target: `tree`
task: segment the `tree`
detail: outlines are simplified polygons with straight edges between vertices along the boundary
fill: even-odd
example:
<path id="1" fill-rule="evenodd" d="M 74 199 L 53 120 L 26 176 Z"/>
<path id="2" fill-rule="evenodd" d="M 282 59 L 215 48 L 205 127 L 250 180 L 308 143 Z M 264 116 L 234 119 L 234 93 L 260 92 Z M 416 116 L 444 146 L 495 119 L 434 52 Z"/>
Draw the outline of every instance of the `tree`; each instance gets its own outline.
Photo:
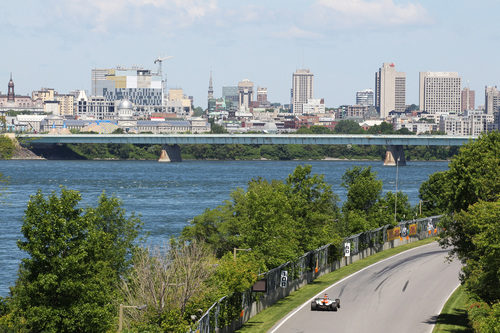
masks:
<path id="1" fill-rule="evenodd" d="M 500 132 L 494 131 L 487 134 L 481 135 L 479 139 L 474 142 L 471 142 L 462 147 L 459 154 L 451 161 L 449 169 L 446 173 L 446 180 L 447 184 L 445 196 L 448 203 L 448 210 L 458 212 L 462 210 L 467 210 L 468 206 L 472 205 L 480 200 L 487 201 L 494 201 L 500 196 Z"/>
<path id="2" fill-rule="evenodd" d="M 448 185 L 446 178 L 447 173 L 443 171 L 444 172 L 437 172 L 429 176 L 428 180 L 422 183 L 419 189 L 419 196 L 420 200 L 419 207 L 419 215 L 420 213 L 424 216 L 431 216 L 443 214 L 447 208 L 447 202 L 445 198 L 445 194 L 447 190 L 446 187 Z"/>
<path id="3" fill-rule="evenodd" d="M 340 120 L 336 125 L 334 129 L 334 133 L 343 134 L 359 134 L 364 133 L 364 131 L 357 122 L 350 120 Z"/>
<path id="4" fill-rule="evenodd" d="M 465 285 L 466 289 L 478 296 L 483 300 L 490 304 L 500 301 L 500 200 L 493 202 L 480 201 L 469 207 L 469 211 L 463 211 L 456 215 L 452 232 L 463 231 L 461 235 L 456 234 L 455 239 L 462 239 L 462 242 L 457 243 L 458 247 L 452 249 L 459 259 L 466 264 L 463 269 L 462 281 Z"/>
<path id="5" fill-rule="evenodd" d="M 135 247 L 133 243 L 140 229 L 140 221 L 133 216 L 127 218 L 119 200 L 102 194 L 96 207 L 84 209 L 77 207 L 81 197 L 78 192 L 62 188 L 60 196 L 54 192 L 46 198 L 40 191 L 31 197 L 26 210 L 21 231 L 25 239 L 18 241 L 18 247 L 27 253 L 28 257 L 22 260 L 16 285 L 12 289 L 12 318 L 19 323 L 24 323 L 26 330 L 40 332 L 102 332 L 112 329 L 117 311 L 117 287 L 121 277 L 129 267 L 129 256 Z"/>
<path id="6" fill-rule="evenodd" d="M 347 199 L 344 203 L 343 207 L 343 211 L 356 210 L 370 212 L 373 207 L 380 197 L 382 189 L 382 181 L 376 179 L 376 173 L 371 171 L 371 167 L 363 168 L 356 166 L 347 170 L 342 177 L 342 186 L 348 190 Z"/>

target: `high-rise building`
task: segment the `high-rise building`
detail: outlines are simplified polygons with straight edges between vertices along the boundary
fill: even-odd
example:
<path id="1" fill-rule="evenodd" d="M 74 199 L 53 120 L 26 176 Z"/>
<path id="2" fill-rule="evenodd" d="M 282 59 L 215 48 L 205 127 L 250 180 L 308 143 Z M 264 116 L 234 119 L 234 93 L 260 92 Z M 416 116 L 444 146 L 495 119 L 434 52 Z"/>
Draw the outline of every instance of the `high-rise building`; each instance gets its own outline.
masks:
<path id="1" fill-rule="evenodd" d="M 91 91 L 93 96 L 100 96 L 104 97 L 106 101 L 128 100 L 134 104 L 139 111 L 158 111 L 155 109 L 160 109 L 163 104 L 163 93 L 161 76 L 146 69 L 135 67 L 129 69 L 118 67 L 111 69 L 93 69 L 92 74 Z"/>
<path id="2" fill-rule="evenodd" d="M 303 104 L 307 103 L 309 99 L 313 99 L 314 93 L 314 87 L 313 80 L 314 76 L 309 69 L 298 69 L 292 76 L 291 102 L 292 106 L 292 112 L 295 114 L 303 114 Z"/>
<path id="3" fill-rule="evenodd" d="M 383 119 L 387 118 L 391 111 L 404 112 L 406 107 L 406 73 L 396 71 L 394 63 L 383 63 L 382 67 L 375 74 L 375 105 L 380 116 Z"/>
<path id="4" fill-rule="evenodd" d="M 253 91 L 254 83 L 247 79 L 243 79 L 245 80 L 239 82 L 238 84 L 238 88 L 239 96 L 238 104 L 240 111 L 241 111 L 245 112 L 249 110 L 250 104 L 253 98 Z"/>
<path id="5" fill-rule="evenodd" d="M 356 105 L 369 106 L 373 106 L 374 104 L 374 91 L 371 89 L 364 89 L 366 90 L 358 91 L 356 93 Z"/>
<path id="6" fill-rule="evenodd" d="M 459 77 L 457 72 L 420 72 L 420 83 L 419 96 L 420 110 L 429 114 L 444 113 L 459 114 L 461 111 L 461 78 Z"/>
<path id="7" fill-rule="evenodd" d="M 471 90 L 467 87 L 462 90 L 461 95 L 461 113 L 463 113 L 466 111 L 475 109 L 475 91 Z"/>
<path id="8" fill-rule="evenodd" d="M 267 104 L 267 88 L 262 87 L 258 87 L 257 90 L 257 101 L 259 105 L 263 105 Z"/>
<path id="9" fill-rule="evenodd" d="M 496 86 L 489 86 L 491 87 L 486 86 L 485 89 L 485 110 L 487 114 L 492 115 L 496 113 L 496 112 L 500 112 L 500 92 L 497 88 Z"/>

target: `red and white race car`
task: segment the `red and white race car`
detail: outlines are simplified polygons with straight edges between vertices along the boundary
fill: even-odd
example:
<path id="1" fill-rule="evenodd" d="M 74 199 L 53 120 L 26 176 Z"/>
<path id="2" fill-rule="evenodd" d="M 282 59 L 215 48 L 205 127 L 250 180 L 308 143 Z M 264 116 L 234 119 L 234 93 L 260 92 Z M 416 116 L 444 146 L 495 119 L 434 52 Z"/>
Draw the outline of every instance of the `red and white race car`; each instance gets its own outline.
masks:
<path id="1" fill-rule="evenodd" d="M 311 310 L 313 311 L 318 310 L 333 311 L 337 311 L 340 307 L 340 299 L 331 300 L 328 296 L 326 293 L 323 298 L 317 298 L 311 302 Z"/>

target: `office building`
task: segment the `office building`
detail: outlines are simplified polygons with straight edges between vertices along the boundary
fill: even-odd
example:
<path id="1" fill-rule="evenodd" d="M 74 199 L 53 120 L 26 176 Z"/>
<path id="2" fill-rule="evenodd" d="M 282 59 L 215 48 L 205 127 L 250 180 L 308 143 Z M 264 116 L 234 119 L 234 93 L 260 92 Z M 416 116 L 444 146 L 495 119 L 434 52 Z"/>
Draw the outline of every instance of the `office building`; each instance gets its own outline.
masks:
<path id="1" fill-rule="evenodd" d="M 325 112 L 325 108 L 324 99 L 311 99 L 313 98 L 309 99 L 307 103 L 303 104 L 302 105 L 302 114 L 324 114 Z"/>
<path id="2" fill-rule="evenodd" d="M 489 86 L 491 87 L 486 86 L 485 89 L 485 110 L 486 114 L 491 115 L 496 114 L 494 113 L 500 112 L 500 92 L 497 88 L 496 86 Z"/>
<path id="3" fill-rule="evenodd" d="M 239 95 L 238 103 L 239 111 L 242 112 L 246 112 L 249 110 L 250 104 L 253 99 L 253 91 L 254 83 L 247 79 L 243 79 L 245 80 L 239 82 L 238 85 L 238 97 Z"/>
<path id="4" fill-rule="evenodd" d="M 166 102 L 166 112 L 176 114 L 177 117 L 181 118 L 188 117 L 192 115 L 193 111 L 192 99 L 191 99 L 183 93 L 183 89 L 178 88 L 176 89 L 170 89 L 169 91 L 168 98 Z"/>
<path id="5" fill-rule="evenodd" d="M 258 87 L 257 90 L 257 101 L 259 106 L 264 106 L 270 103 L 268 101 L 267 98 L 267 88 L 262 87 Z"/>
<path id="6" fill-rule="evenodd" d="M 371 89 L 364 89 L 366 90 L 358 91 L 356 93 L 356 105 L 367 106 L 373 106 L 374 104 L 374 91 Z"/>
<path id="7" fill-rule="evenodd" d="M 434 114 L 441 113 L 460 114 L 461 110 L 461 79 L 456 72 L 420 72 L 420 83 L 419 96 L 420 110 L 427 113 Z"/>
<path id="8" fill-rule="evenodd" d="M 163 97 L 162 80 L 160 75 L 149 70 L 137 67 L 127 68 L 118 67 L 111 69 L 93 69 L 91 76 L 91 92 L 92 96 L 102 96 L 107 101 L 112 102 L 126 99 L 132 102 L 136 106 L 139 111 L 160 111 L 163 104 Z"/>
<path id="9" fill-rule="evenodd" d="M 382 67 L 375 74 L 375 105 L 381 119 L 384 119 L 388 117 L 390 112 L 394 111 L 399 112 L 404 112 L 406 107 L 406 73 L 402 72 L 397 72 L 394 63 L 383 63 Z"/>
<path id="10" fill-rule="evenodd" d="M 463 113 L 466 111 L 475 109 L 475 91 L 471 90 L 467 87 L 462 90 L 461 95 L 461 113 Z"/>
<path id="11" fill-rule="evenodd" d="M 106 120 L 112 119 L 116 116 L 115 111 L 115 101 L 108 101 L 102 96 L 95 96 L 87 97 L 86 92 L 81 90 L 75 104 L 76 108 L 76 115 L 79 117 L 97 119 L 102 120 Z"/>
<path id="12" fill-rule="evenodd" d="M 313 99 L 314 93 L 314 85 L 313 80 L 314 76 L 309 69 L 298 69 L 292 76 L 291 102 L 292 106 L 292 112 L 295 114 L 303 114 L 303 105 L 309 101 L 309 99 Z"/>
<path id="13" fill-rule="evenodd" d="M 74 105 L 75 99 L 74 95 L 70 94 L 58 94 L 54 97 L 55 101 L 59 102 L 60 114 L 60 115 L 65 116 L 73 116 L 74 114 Z"/>

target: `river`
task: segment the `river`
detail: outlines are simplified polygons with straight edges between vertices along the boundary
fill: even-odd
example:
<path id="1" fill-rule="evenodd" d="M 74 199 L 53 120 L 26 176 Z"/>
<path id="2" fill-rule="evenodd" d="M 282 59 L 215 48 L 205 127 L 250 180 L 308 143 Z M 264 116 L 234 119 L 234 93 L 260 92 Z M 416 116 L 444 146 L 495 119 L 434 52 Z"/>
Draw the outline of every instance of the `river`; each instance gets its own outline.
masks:
<path id="1" fill-rule="evenodd" d="M 159 163 L 155 161 L 76 161 L 32 160 L 0 160 L 0 172 L 8 178 L 8 184 L 0 189 L 0 237 L 0 296 L 7 296 L 11 285 L 15 282 L 19 263 L 24 254 L 17 248 L 16 241 L 22 237 L 20 231 L 23 215 L 30 196 L 40 189 L 45 194 L 58 190 L 61 185 L 81 192 L 82 196 L 81 206 L 96 205 L 98 196 L 104 191 L 121 199 L 127 213 L 134 212 L 139 215 L 144 223 L 143 230 L 149 234 L 146 243 L 151 244 L 162 244 L 172 236 L 177 236 L 188 221 L 208 208 L 213 208 L 229 198 L 230 191 L 238 187 L 245 187 L 249 180 L 256 177 L 284 180 L 298 164 L 312 164 L 312 173 L 321 174 L 343 201 L 346 192 L 340 185 L 342 176 L 346 170 L 355 166 L 371 166 L 383 183 L 383 191 L 395 191 L 396 167 L 383 167 L 382 162 L 364 161 L 185 161 L 181 163 Z M 412 205 L 418 204 L 418 189 L 431 173 L 448 169 L 448 162 L 407 162 L 407 166 L 399 168 L 398 189 L 407 194 Z"/>

